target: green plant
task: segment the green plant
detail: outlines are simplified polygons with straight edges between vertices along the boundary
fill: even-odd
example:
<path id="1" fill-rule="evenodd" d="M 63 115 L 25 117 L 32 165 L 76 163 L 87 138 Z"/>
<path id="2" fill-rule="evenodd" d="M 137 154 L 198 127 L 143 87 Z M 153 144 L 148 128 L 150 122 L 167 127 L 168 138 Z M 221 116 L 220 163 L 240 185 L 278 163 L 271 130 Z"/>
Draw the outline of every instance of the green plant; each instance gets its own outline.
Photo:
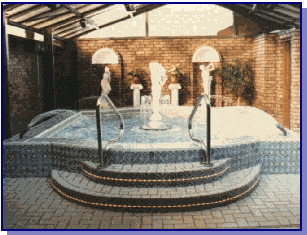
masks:
<path id="1" fill-rule="evenodd" d="M 243 64 L 241 58 L 234 58 L 231 63 L 224 61 L 219 69 L 215 70 L 216 73 L 221 76 L 223 88 L 225 88 L 227 92 L 230 90 L 232 94 L 233 94 L 238 98 L 243 97 L 247 99 L 248 97 L 252 99 L 253 97 L 253 89 L 254 77 L 251 64 L 252 64 L 252 59 L 244 63 Z"/>
<path id="2" fill-rule="evenodd" d="M 143 70 L 139 69 L 134 70 L 127 73 L 127 75 L 129 75 L 133 77 L 135 77 L 142 78 L 144 75 L 145 74 Z"/>
<path id="3" fill-rule="evenodd" d="M 175 65 L 177 66 L 172 66 L 169 70 L 168 72 L 170 72 L 174 75 L 178 75 L 183 74 L 183 72 L 179 70 L 181 69 L 178 68 L 179 64 Z"/>

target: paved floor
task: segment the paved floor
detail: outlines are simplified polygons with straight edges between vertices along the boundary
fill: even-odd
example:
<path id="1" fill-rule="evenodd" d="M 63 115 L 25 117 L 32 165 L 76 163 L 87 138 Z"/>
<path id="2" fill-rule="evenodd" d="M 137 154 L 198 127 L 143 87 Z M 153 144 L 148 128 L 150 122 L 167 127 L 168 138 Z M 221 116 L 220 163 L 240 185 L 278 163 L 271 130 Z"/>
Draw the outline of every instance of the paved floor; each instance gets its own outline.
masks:
<path id="1" fill-rule="evenodd" d="M 134 213 L 111 211 L 91 208 L 73 203 L 63 198 L 53 191 L 47 178 L 4 178 L 3 183 L 3 229 L 300 229 L 300 175 L 283 175 L 262 175 L 259 186 L 254 190 L 250 196 L 227 206 L 199 211 L 176 212 L 162 213 Z"/>

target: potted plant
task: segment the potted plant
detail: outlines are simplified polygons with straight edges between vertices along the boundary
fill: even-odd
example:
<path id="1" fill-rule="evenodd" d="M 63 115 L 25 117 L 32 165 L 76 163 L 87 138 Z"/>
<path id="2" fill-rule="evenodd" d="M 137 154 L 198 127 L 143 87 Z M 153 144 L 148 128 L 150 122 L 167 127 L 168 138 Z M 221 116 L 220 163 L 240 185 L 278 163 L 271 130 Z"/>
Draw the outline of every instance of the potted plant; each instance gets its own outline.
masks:
<path id="1" fill-rule="evenodd" d="M 222 66 L 218 69 L 214 71 L 221 76 L 222 80 L 222 84 L 226 91 L 230 91 L 237 99 L 237 105 L 240 105 L 240 97 L 251 98 L 252 98 L 253 88 L 253 79 L 254 81 L 253 73 L 251 65 L 252 61 L 250 60 L 243 64 L 242 63 L 241 59 L 235 58 L 234 58 L 231 63 L 227 63 L 227 61 L 223 62 Z"/>
<path id="2" fill-rule="evenodd" d="M 169 69 L 168 73 L 169 71 L 172 75 L 170 80 L 171 82 L 171 84 L 177 84 L 179 83 L 179 79 L 182 74 L 183 76 L 183 72 L 178 68 L 179 64 L 175 65 L 177 66 L 173 66 Z"/>
<path id="3" fill-rule="evenodd" d="M 141 82 L 140 81 L 143 75 L 143 73 L 138 69 L 134 70 L 136 71 L 132 71 L 128 73 L 127 74 L 128 77 L 131 77 L 132 83 L 135 84 L 141 84 Z"/>

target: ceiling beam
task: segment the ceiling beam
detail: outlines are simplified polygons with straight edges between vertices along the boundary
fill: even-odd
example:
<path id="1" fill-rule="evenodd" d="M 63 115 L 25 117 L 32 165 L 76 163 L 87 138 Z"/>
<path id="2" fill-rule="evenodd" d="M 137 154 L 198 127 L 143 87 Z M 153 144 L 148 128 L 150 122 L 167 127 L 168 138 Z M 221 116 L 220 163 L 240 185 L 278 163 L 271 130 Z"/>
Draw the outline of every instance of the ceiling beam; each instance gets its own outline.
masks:
<path id="1" fill-rule="evenodd" d="M 278 5 L 288 10 L 289 9 L 295 12 L 300 14 L 301 5 L 299 4 L 293 4 L 297 6 L 299 7 L 296 7 L 292 6 L 292 4 L 280 4 Z"/>
<path id="2" fill-rule="evenodd" d="M 12 26 L 14 26 L 27 30 L 32 31 L 36 33 L 38 33 L 42 35 L 44 35 L 45 31 L 43 30 L 37 29 L 27 26 L 22 25 L 22 24 L 10 21 L 8 21 L 8 24 Z M 66 39 L 64 39 L 56 36 L 53 36 L 54 39 L 62 41 Z"/>
<path id="3" fill-rule="evenodd" d="M 260 17 L 262 17 L 266 19 L 270 20 L 283 25 L 286 22 L 295 23 L 295 21 L 294 20 L 287 17 L 284 17 L 273 12 L 271 12 L 263 10 L 259 10 L 252 13 L 250 14 L 254 14 Z M 238 4 L 238 5 L 247 9 L 251 10 L 251 8 L 243 4 Z M 277 5 L 274 9 L 274 12 L 277 7 Z"/>
<path id="4" fill-rule="evenodd" d="M 128 16 L 126 16 L 117 20 L 110 22 L 101 26 L 98 27 L 101 29 L 111 25 L 118 23 L 122 21 L 124 21 L 131 18 L 129 14 Z M 82 32 L 79 32 L 81 33 L 74 36 L 75 39 L 75 36 L 79 35 L 81 36 L 89 33 L 95 31 L 95 29 L 90 29 Z M 69 36 L 73 35 L 73 33 L 69 34 L 64 36 L 65 38 Z"/>
<path id="5" fill-rule="evenodd" d="M 14 14 L 8 16 L 9 21 L 10 20 L 25 16 L 33 11 L 40 9 L 44 7 L 44 5 L 38 4 L 36 4 L 36 5 L 26 9 L 22 11 L 20 11 Z"/>
<path id="6" fill-rule="evenodd" d="M 63 4 L 63 8 L 64 7 L 70 11 L 71 12 L 75 14 L 79 19 L 83 20 L 90 25 L 96 28 L 96 29 L 100 29 L 99 28 L 92 20 L 87 19 L 80 13 L 66 4 Z"/>
<path id="7" fill-rule="evenodd" d="M 42 18 L 46 17 L 50 17 L 47 15 L 49 15 L 56 12 L 57 11 L 62 8 L 61 4 L 59 4 L 60 6 L 54 9 L 46 11 L 31 17 L 24 20 L 20 21 L 20 23 L 27 23 L 32 21 L 41 20 L 42 20 Z"/>
<path id="8" fill-rule="evenodd" d="M 23 4 L 8 4 L 4 6 L 3 5 L 3 10 L 6 11 L 10 11 L 22 5 Z"/>
<path id="9" fill-rule="evenodd" d="M 70 17 L 64 20 L 61 20 L 52 24 L 41 28 L 41 29 L 45 29 L 49 27 L 53 27 L 53 28 L 63 25 L 61 24 L 70 23 L 70 21 L 78 19 L 79 18 L 75 16 L 71 16 L 73 17 Z M 84 17 L 86 17 L 96 11 L 98 11 L 97 9 L 101 10 L 109 7 L 115 4 L 106 4 L 102 6 L 82 13 L 80 14 Z M 77 8 L 80 9 L 82 8 Z"/>
<path id="10" fill-rule="evenodd" d="M 251 11 L 246 8 L 244 8 L 235 4 L 215 4 L 217 5 L 226 8 L 243 16 L 247 18 L 260 25 L 260 26 L 265 23 L 270 23 L 264 19 L 260 19 L 260 18 L 255 16 L 255 15 L 248 13 Z"/>
<path id="11" fill-rule="evenodd" d="M 72 28 L 71 26 L 78 24 L 80 24 L 79 20 L 77 18 L 73 20 L 71 20 L 71 22 L 67 24 L 54 29 L 54 31 L 53 31 L 55 35 L 56 35 L 64 31 L 70 29 L 68 28 Z M 103 14 L 99 11 L 94 12 L 96 13 L 89 15 L 91 16 L 86 16 L 88 20 L 89 18 L 90 20 L 90 18 L 95 16 L 98 15 Z M 85 14 L 87 15 L 89 14 Z"/>
<path id="12" fill-rule="evenodd" d="M 264 29 L 266 26 L 267 25 L 274 25 L 278 24 L 283 26 L 281 27 L 285 27 L 288 26 L 287 30 L 288 29 L 291 28 L 291 24 L 288 24 L 283 21 L 277 20 L 271 17 L 262 15 L 256 12 L 254 13 L 250 13 L 250 11 L 252 8 L 252 6 L 239 6 L 243 4 L 216 4 L 218 5 L 231 10 L 251 20 L 256 23 L 262 28 Z"/>
<path id="13" fill-rule="evenodd" d="M 63 26 L 59 27 L 55 29 L 54 28 L 54 33 L 57 34 L 58 34 L 66 30 L 73 28 L 75 26 L 76 26 L 80 24 L 78 19 L 74 20 L 70 23 Z"/>
<path id="14" fill-rule="evenodd" d="M 291 13 L 290 11 L 286 9 L 281 7 L 277 7 L 276 9 L 275 7 L 275 11 L 276 11 L 284 15 L 290 16 L 290 17 L 299 19 L 300 18 L 300 14 L 292 11 Z M 280 3 L 279 5 L 281 5 Z"/>
<path id="15" fill-rule="evenodd" d="M 61 26 L 57 28 L 55 28 L 54 32 L 56 35 L 64 31 L 70 29 L 68 28 L 72 28 L 71 26 L 73 25 L 80 24 L 79 20 L 77 18 L 73 20 L 71 20 L 71 22 L 65 25 Z M 92 10 L 91 10 L 91 12 L 86 12 L 86 14 L 85 14 L 87 19 L 89 19 L 97 15 L 99 15 L 103 13 L 99 10 L 94 11 Z M 100 6 L 99 8 L 101 8 Z"/>
<path id="16" fill-rule="evenodd" d="M 59 27 L 53 30 L 54 34 L 54 35 L 58 35 L 64 33 L 62 32 L 73 28 L 75 27 L 73 26 L 77 27 L 79 24 L 80 26 L 80 21 L 77 19 L 73 20 L 72 21 L 72 22 L 63 26 Z M 92 14 L 90 17 L 86 17 L 88 18 L 96 16 L 96 15 L 100 15 L 102 13 L 100 12 L 96 12 L 96 14 Z"/>
<path id="17" fill-rule="evenodd" d="M 76 33 L 77 32 L 84 30 L 85 30 L 87 29 L 82 27 L 82 26 L 79 26 L 72 28 L 64 31 L 56 35 L 60 35 L 60 37 L 66 37 L 66 35 L 71 35 Z"/>
<path id="18" fill-rule="evenodd" d="M 140 9 L 139 9 L 132 14 L 133 16 L 134 17 L 141 14 L 146 12 L 149 11 L 159 8 L 167 4 L 149 4 L 144 7 Z M 131 18 L 131 16 L 130 14 L 126 16 L 117 20 L 113 21 L 103 25 L 99 26 L 100 29 L 104 28 L 111 25 L 127 20 Z M 91 29 L 84 32 L 79 32 L 81 33 L 77 34 L 70 38 L 69 36 L 73 35 L 66 35 L 65 38 L 72 39 L 74 39 L 78 37 L 82 36 L 91 32 L 95 31 L 95 29 Z"/>
<path id="19" fill-rule="evenodd" d="M 42 21 L 39 22 L 31 25 L 32 28 L 34 26 L 41 29 L 46 29 L 59 22 L 63 21 L 65 21 L 60 19 L 63 17 L 65 17 L 65 15 L 73 14 L 71 13 L 66 9 L 63 10 L 66 10 L 59 15 L 53 16 L 52 15 L 49 19 Z M 52 20 L 60 20 L 56 22 L 50 25 L 49 25 L 42 27 L 38 26 L 44 24 L 50 21 L 54 21 Z M 77 9 L 81 9 L 86 7 L 90 4 L 86 4 L 82 6 L 77 8 Z M 69 16 L 71 17 L 65 19 L 65 20 L 75 17 L 73 16 Z"/>

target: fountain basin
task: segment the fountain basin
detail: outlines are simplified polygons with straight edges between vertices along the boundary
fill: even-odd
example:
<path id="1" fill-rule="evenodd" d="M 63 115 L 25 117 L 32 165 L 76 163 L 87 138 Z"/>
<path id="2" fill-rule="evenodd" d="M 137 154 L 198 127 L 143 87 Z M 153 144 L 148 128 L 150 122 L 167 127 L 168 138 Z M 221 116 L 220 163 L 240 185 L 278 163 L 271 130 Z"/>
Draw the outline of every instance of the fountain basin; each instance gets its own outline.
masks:
<path id="1" fill-rule="evenodd" d="M 232 170 L 251 166 L 260 162 L 264 163 L 261 169 L 261 173 L 299 173 L 300 165 L 300 137 L 288 129 L 285 137 L 282 131 L 275 126 L 276 122 L 272 117 L 260 110 L 250 107 L 226 107 L 224 108 L 212 108 L 211 117 L 211 140 L 211 160 L 224 159 L 230 157 Z M 5 177 L 49 177 L 52 169 L 60 169 L 78 172 L 80 168 L 80 161 L 87 161 L 99 162 L 97 147 L 95 116 L 95 110 L 87 110 L 78 112 L 50 127 L 50 122 L 55 123 L 58 117 L 54 117 L 34 128 L 42 130 L 40 133 L 33 131 L 20 140 L 16 136 L 3 143 L 4 169 Z M 125 119 L 125 134 L 121 141 L 110 146 L 108 153 L 109 164 L 148 164 L 196 162 L 200 162 L 202 155 L 201 147 L 189 138 L 187 126 L 188 120 L 192 107 L 175 107 L 164 112 L 166 124 L 172 125 L 172 129 L 161 131 L 149 131 L 141 129 L 142 119 L 139 109 L 129 108 L 121 108 L 120 111 Z M 116 138 L 119 130 L 119 123 L 111 111 L 105 111 L 102 115 L 102 147 L 111 139 Z M 193 130 L 195 137 L 206 139 L 206 126 L 202 120 L 206 118 L 203 112 L 197 113 L 193 122 Z M 44 129 L 45 124 L 48 128 Z"/>

